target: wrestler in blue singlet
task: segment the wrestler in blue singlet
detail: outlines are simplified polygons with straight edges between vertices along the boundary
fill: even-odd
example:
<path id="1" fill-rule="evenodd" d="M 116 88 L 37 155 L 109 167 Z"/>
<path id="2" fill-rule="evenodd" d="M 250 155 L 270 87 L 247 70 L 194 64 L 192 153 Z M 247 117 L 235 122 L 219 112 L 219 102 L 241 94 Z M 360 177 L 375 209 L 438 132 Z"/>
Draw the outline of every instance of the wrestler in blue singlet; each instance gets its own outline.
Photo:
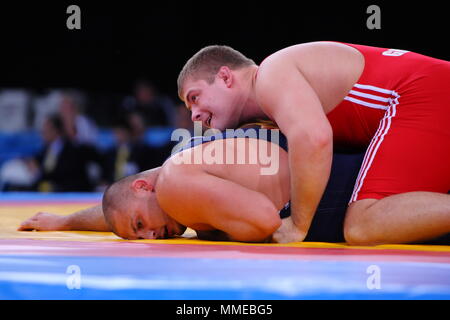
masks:
<path id="1" fill-rule="evenodd" d="M 332 166 L 328 183 L 317 209 L 307 235 L 304 241 L 327 242 L 345 242 L 343 229 L 345 214 L 364 156 L 365 150 L 358 150 L 357 153 L 351 153 L 347 150 L 335 150 L 333 157 Z M 257 128 L 247 128 L 240 131 L 227 131 L 210 136 L 199 136 L 191 138 L 179 151 L 185 150 L 201 144 L 220 139 L 226 139 L 242 137 L 246 137 L 250 130 L 256 136 L 248 135 L 251 137 L 265 140 L 276 143 L 286 151 L 288 151 L 287 138 L 277 129 L 263 131 Z M 450 234 L 447 235 L 430 241 L 423 242 L 429 244 L 450 244 Z M 280 212 L 280 217 L 283 218 L 290 216 L 290 201 Z"/>

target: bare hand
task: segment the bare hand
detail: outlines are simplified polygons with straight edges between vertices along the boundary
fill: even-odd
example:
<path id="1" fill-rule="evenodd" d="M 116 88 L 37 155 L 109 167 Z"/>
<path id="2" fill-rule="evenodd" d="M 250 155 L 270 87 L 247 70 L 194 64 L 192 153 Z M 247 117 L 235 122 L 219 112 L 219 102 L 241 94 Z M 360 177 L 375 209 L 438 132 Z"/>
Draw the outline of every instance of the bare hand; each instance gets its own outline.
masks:
<path id="1" fill-rule="evenodd" d="M 68 230 L 66 223 L 66 217 L 44 212 L 39 212 L 32 217 L 21 223 L 20 228 L 19 226 L 18 231 L 34 231 L 32 230 L 41 231 L 57 231 Z"/>
<path id="2" fill-rule="evenodd" d="M 278 243 L 301 242 L 303 241 L 306 236 L 306 233 L 299 230 L 292 220 L 290 216 L 286 218 L 282 219 L 282 223 L 278 230 L 274 233 L 272 237 L 272 241 Z"/>

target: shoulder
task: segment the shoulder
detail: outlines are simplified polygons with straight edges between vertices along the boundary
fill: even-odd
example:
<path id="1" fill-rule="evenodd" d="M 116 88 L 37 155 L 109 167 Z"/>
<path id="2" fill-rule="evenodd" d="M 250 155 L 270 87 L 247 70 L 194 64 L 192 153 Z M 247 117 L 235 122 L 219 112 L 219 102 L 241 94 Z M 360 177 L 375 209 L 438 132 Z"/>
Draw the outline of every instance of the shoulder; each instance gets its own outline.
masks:
<path id="1" fill-rule="evenodd" d="M 199 209 L 202 202 L 202 195 L 208 191 L 207 187 L 203 184 L 204 176 L 207 175 L 201 165 L 186 163 L 178 163 L 169 159 L 161 168 L 155 188 L 156 196 L 158 203 L 163 210 L 170 216 L 182 224 L 189 227 L 196 223 L 204 223 L 203 211 Z"/>
<path id="2" fill-rule="evenodd" d="M 298 68 L 301 61 L 303 61 L 309 57 L 307 56 L 313 56 L 315 51 L 317 51 L 317 46 L 322 46 L 322 43 L 306 43 L 290 46 L 280 50 L 267 57 L 258 68 L 257 79 L 256 77 L 255 86 L 258 93 L 265 93 L 268 86 L 278 86 L 283 85 L 278 81 L 272 81 L 277 77 L 282 77 L 287 75 L 292 76 L 293 73 L 297 73 L 301 75 Z"/>
<path id="3" fill-rule="evenodd" d="M 279 92 L 286 92 L 287 88 L 294 87 L 301 93 L 305 86 L 311 85 L 315 89 L 314 84 L 320 83 L 331 76 L 341 75 L 343 70 L 355 65 L 355 62 L 360 62 L 361 54 L 354 48 L 348 45 L 342 43 L 327 41 L 321 41 L 319 42 L 312 42 L 294 45 L 276 52 L 265 59 L 258 68 L 257 76 L 255 82 L 255 92 L 258 102 L 264 102 L 269 99 L 276 100 L 280 97 Z"/>
<path id="4" fill-rule="evenodd" d="M 291 88 L 295 87 L 295 91 L 302 88 L 303 85 L 307 83 L 301 70 L 301 65 L 310 59 L 313 55 L 312 51 L 316 43 L 306 43 L 288 47 L 276 52 L 265 59 L 258 68 L 257 75 L 254 86 L 255 94 L 258 104 L 262 107 L 264 111 L 269 112 L 266 109 L 279 104 L 281 99 L 286 99 L 286 92 L 295 92 Z"/>
<path id="5" fill-rule="evenodd" d="M 182 152 L 175 154 L 165 161 L 160 170 L 157 181 L 158 189 L 165 192 L 169 190 L 174 186 L 177 186 L 185 183 L 181 178 L 190 174 L 193 166 L 186 165 L 187 163 L 186 159 L 182 157 L 191 151 L 187 150 Z"/>
<path id="6" fill-rule="evenodd" d="M 168 214 L 173 218 L 175 218 L 176 213 L 181 210 L 185 200 L 185 192 L 189 187 L 190 182 L 194 178 L 190 176 L 190 166 L 181 163 L 179 164 L 170 160 L 178 155 L 174 155 L 165 162 L 161 168 L 156 182 L 155 189 L 156 196 L 159 206 Z M 187 225 L 185 221 L 178 221 L 186 225 Z M 174 199 L 178 199 L 175 202 Z"/>
<path id="7" fill-rule="evenodd" d="M 163 204 L 167 201 L 173 202 L 172 200 L 183 194 L 191 187 L 194 182 L 204 171 L 201 164 L 195 164 L 192 155 L 192 149 L 188 149 L 174 155 L 165 161 L 160 170 L 156 184 L 156 190 L 158 201 L 162 200 L 160 204 L 164 210 Z"/>
<path id="8" fill-rule="evenodd" d="M 355 51 L 355 49 L 343 43 L 328 41 L 318 41 L 316 42 L 311 42 L 293 45 L 282 49 L 274 53 L 263 60 L 258 70 L 258 81 L 264 81 L 267 75 L 278 71 L 282 66 L 300 66 L 303 64 L 310 63 L 314 61 L 321 61 L 328 56 L 341 52 Z"/>

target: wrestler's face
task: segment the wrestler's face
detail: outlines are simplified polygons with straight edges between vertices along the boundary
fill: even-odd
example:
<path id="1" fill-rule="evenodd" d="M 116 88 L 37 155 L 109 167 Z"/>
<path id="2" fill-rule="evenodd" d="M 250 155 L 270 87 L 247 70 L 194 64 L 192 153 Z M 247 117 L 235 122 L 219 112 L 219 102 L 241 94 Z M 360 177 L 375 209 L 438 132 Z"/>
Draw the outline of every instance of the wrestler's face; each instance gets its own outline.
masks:
<path id="1" fill-rule="evenodd" d="M 128 221 L 129 226 L 127 239 L 161 239 L 170 238 L 181 234 L 186 230 L 182 226 L 168 216 L 160 207 L 153 192 L 147 199 L 136 199 L 136 202 L 131 207 Z"/>
<path id="2" fill-rule="evenodd" d="M 201 121 L 205 127 L 214 128 L 221 130 L 228 128 L 234 128 L 238 126 L 240 119 L 240 111 L 242 107 L 242 94 L 239 87 L 233 84 L 228 75 L 219 73 L 212 84 L 204 80 L 199 80 L 187 79 L 183 85 L 182 98 L 188 109 L 192 112 L 191 117 L 192 121 Z"/>
<path id="3" fill-rule="evenodd" d="M 169 238 L 183 234 L 186 228 L 174 220 L 161 209 L 156 198 L 156 194 L 152 185 L 144 183 L 136 187 L 141 190 L 137 190 L 133 197 L 127 204 L 125 211 L 115 216 L 115 231 L 120 237 L 131 240 L 142 239 L 160 239 Z"/>

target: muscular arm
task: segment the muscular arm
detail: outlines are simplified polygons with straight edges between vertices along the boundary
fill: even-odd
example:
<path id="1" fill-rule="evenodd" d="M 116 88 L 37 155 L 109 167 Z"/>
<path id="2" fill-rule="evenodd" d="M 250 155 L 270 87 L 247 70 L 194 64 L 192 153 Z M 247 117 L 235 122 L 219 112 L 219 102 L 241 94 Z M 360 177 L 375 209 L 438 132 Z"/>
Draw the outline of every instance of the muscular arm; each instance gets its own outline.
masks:
<path id="1" fill-rule="evenodd" d="M 199 170 L 188 170 L 189 165 L 170 165 L 165 167 L 158 178 L 157 191 L 158 202 L 163 210 L 180 223 L 187 226 L 198 224 L 210 225 L 212 229 L 224 232 L 231 240 L 247 242 L 263 242 L 274 233 L 281 223 L 277 208 L 266 196 L 259 192 L 249 189 L 231 181 L 221 178 Z M 208 236 L 208 232 L 200 235 Z"/>
<path id="2" fill-rule="evenodd" d="M 291 219 L 304 238 L 310 226 L 313 216 L 325 189 L 330 173 L 332 158 L 332 130 L 318 97 L 307 81 L 292 61 L 285 57 L 280 58 L 275 57 L 265 71 L 263 66 L 256 88 L 258 99 L 263 109 L 278 125 L 287 138 L 289 146 L 289 160 L 291 179 Z"/>
<path id="3" fill-rule="evenodd" d="M 111 231 L 105 221 L 101 204 L 93 207 L 78 211 L 68 216 L 61 216 L 49 213 L 40 212 L 22 223 L 18 229 L 20 231 L 29 231 L 33 230 L 42 231 L 67 231 L 71 230 L 84 231 L 104 231 L 106 232 Z"/>

